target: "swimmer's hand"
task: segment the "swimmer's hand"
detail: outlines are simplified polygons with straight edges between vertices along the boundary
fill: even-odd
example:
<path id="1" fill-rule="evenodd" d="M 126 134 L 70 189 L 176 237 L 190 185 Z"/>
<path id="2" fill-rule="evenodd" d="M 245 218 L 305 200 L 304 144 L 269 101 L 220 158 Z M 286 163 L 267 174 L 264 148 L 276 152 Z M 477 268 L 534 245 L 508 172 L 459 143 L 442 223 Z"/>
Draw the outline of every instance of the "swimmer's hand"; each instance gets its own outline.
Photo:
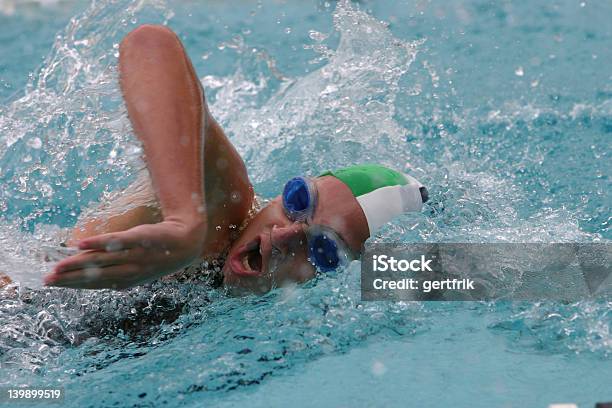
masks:
<path id="1" fill-rule="evenodd" d="M 95 289 L 123 289 L 152 281 L 165 275 L 173 273 L 190 264 L 199 257 L 204 242 L 206 227 L 204 223 L 190 224 L 175 220 L 166 220 L 160 223 L 140 225 L 126 231 L 99 235 L 81 240 L 78 245 L 83 252 L 60 261 L 55 267 L 52 273 L 45 277 L 44 285 L 74 288 Z"/>

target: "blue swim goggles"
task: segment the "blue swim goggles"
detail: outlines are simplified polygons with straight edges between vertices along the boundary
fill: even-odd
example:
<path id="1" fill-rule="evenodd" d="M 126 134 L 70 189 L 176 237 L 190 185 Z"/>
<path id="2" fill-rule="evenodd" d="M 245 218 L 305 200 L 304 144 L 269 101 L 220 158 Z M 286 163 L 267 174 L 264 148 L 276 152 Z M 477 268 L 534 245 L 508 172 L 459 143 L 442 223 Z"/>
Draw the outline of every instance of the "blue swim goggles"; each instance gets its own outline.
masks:
<path id="1" fill-rule="evenodd" d="M 311 224 L 318 200 L 318 193 L 314 180 L 303 177 L 295 177 L 288 181 L 283 189 L 282 198 L 283 207 L 287 217 L 294 222 L 304 222 L 307 228 L 305 230 L 308 246 L 308 260 L 316 269 L 322 272 L 330 272 L 347 265 L 354 257 L 348 246 L 336 232 L 331 228 L 323 225 Z"/>

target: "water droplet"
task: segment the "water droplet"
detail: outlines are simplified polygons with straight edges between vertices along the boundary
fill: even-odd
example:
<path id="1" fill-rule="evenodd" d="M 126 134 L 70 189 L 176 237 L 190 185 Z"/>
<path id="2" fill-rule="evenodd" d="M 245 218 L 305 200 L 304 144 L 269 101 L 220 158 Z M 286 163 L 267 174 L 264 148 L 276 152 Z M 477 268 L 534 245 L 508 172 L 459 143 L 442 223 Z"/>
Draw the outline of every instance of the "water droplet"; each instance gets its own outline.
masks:
<path id="1" fill-rule="evenodd" d="M 520 76 L 518 77 L 522 77 L 524 75 L 524 71 L 522 66 L 518 66 L 520 67 L 517 67 L 515 71 L 515 75 Z"/>
<path id="2" fill-rule="evenodd" d="M 221 170 L 225 169 L 228 167 L 228 163 L 226 159 L 224 158 L 219 158 L 216 162 L 217 168 Z"/>
<path id="3" fill-rule="evenodd" d="M 286 27 L 284 31 L 286 34 L 290 34 L 292 31 L 291 27 Z"/>
<path id="4" fill-rule="evenodd" d="M 324 41 L 327 37 L 328 36 L 320 32 L 314 30 L 310 30 L 309 33 L 309 37 L 313 40 L 319 42 L 320 42 Z"/>
<path id="5" fill-rule="evenodd" d="M 105 250 L 108 252 L 118 251 L 122 249 L 123 247 L 120 241 L 116 240 L 112 240 L 108 242 L 109 243 L 105 246 Z"/>
<path id="6" fill-rule="evenodd" d="M 385 365 L 381 362 L 377 360 L 373 362 L 372 367 L 372 374 L 376 376 L 380 376 L 384 375 L 387 370 Z"/>
<path id="7" fill-rule="evenodd" d="M 103 271 L 99 268 L 95 267 L 87 267 L 89 268 L 85 268 L 84 273 L 87 278 L 92 280 L 97 278 L 101 276 L 102 272 Z"/>
<path id="8" fill-rule="evenodd" d="M 24 176 L 21 176 L 17 179 L 19 180 L 19 184 L 18 191 L 23 193 L 27 191 L 27 185 L 28 177 Z"/>
<path id="9" fill-rule="evenodd" d="M 218 225 L 215 227 L 216 231 L 221 231 L 222 227 L 219 225 Z"/>
<path id="10" fill-rule="evenodd" d="M 42 197 L 48 198 L 52 196 L 53 196 L 54 191 L 52 187 L 49 184 L 40 182 L 42 183 L 37 183 L 37 188 L 41 193 Z"/>
<path id="11" fill-rule="evenodd" d="M 27 143 L 28 146 L 34 149 L 40 149 L 42 146 L 42 142 L 40 138 L 36 137 L 29 139 Z"/>

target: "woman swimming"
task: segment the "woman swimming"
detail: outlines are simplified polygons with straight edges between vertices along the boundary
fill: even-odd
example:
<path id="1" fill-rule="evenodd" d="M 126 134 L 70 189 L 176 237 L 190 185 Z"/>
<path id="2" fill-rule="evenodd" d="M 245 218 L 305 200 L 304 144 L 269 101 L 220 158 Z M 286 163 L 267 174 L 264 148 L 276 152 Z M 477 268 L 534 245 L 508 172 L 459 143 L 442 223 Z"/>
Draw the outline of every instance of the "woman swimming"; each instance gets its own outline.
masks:
<path id="1" fill-rule="evenodd" d="M 289 282 L 303 282 L 322 272 L 337 269 L 359 255 L 363 243 L 379 227 L 404 211 L 418 211 L 427 197 L 427 190 L 414 178 L 379 165 L 361 165 L 326 173 L 316 178 L 295 177 L 286 184 L 282 194 L 258 212 L 255 195 L 242 159 L 210 113 L 203 91 L 190 60 L 177 36 L 164 26 L 143 25 L 127 35 L 121 43 L 119 60 L 120 84 L 135 133 L 142 142 L 150 177 L 149 200 L 111 217 L 90 217 L 81 221 L 66 244 L 77 247 L 81 252 L 60 261 L 45 279 L 45 285 L 75 288 L 125 288 L 145 283 L 176 272 L 206 259 L 223 259 L 223 282 L 227 287 L 262 292 Z M 122 201 L 129 201 L 133 198 L 125 192 Z"/>

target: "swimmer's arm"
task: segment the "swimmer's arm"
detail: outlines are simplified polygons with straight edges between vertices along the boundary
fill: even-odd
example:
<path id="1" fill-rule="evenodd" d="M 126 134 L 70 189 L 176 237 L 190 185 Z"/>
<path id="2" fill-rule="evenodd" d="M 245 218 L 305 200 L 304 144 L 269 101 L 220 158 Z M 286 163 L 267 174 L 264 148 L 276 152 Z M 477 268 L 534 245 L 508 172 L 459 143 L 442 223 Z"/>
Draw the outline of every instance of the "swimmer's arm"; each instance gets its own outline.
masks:
<path id="1" fill-rule="evenodd" d="M 129 34 L 123 41 L 120 48 L 120 80 L 129 115 L 136 134 L 143 143 L 147 163 L 162 210 L 163 221 L 156 224 L 139 225 L 126 231 L 100 235 L 84 239 L 79 242 L 79 248 L 87 251 L 61 261 L 44 282 L 49 285 L 83 288 L 123 288 L 143 283 L 175 271 L 191 263 L 198 256 L 203 244 L 207 227 L 207 216 L 204 203 L 204 172 L 201 134 L 202 126 L 207 126 L 207 119 L 203 114 L 203 98 L 197 78 L 176 35 L 166 28 L 157 26 L 144 26 Z M 93 276 L 88 267 L 95 266 L 98 275 Z"/>
<path id="2" fill-rule="evenodd" d="M 142 142 L 148 167 L 160 202 L 164 221 L 178 221 L 195 227 L 204 225 L 206 221 L 204 206 L 204 180 L 202 127 L 206 125 L 202 107 L 203 97 L 199 83 L 176 35 L 166 28 L 159 26 L 143 26 L 130 33 L 121 43 L 119 64 L 121 85 L 129 116 L 136 134 Z"/>

